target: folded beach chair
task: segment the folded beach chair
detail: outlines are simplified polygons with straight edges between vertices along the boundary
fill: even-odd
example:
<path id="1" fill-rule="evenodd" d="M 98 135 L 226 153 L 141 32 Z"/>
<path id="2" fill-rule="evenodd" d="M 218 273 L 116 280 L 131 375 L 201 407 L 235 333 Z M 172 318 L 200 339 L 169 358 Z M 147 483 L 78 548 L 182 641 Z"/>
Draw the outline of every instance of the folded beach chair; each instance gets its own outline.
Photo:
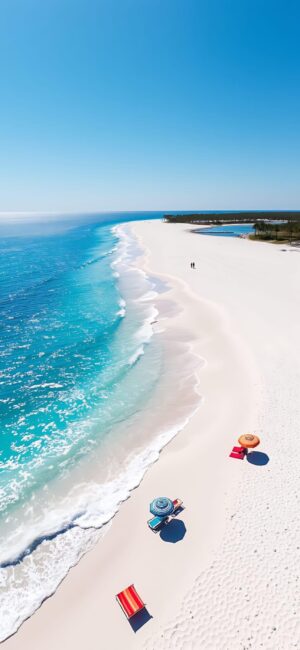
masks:
<path id="1" fill-rule="evenodd" d="M 137 593 L 135 588 L 133 584 L 127 588 L 122 591 L 116 595 L 116 599 L 121 607 L 127 618 L 129 619 L 139 612 L 145 607 L 145 603 L 141 599 Z"/>
<path id="2" fill-rule="evenodd" d="M 178 511 L 183 509 L 183 504 L 182 500 L 178 499 L 176 499 L 172 501 L 174 506 L 173 516 L 177 516 L 175 515 L 178 514 Z"/>
<path id="3" fill-rule="evenodd" d="M 229 456 L 233 458 L 235 458 L 243 460 L 246 454 L 246 448 L 234 446 Z"/>
<path id="4" fill-rule="evenodd" d="M 156 516 L 147 521 L 147 523 L 149 527 L 152 531 L 156 532 L 164 525 L 168 522 L 170 518 L 168 517 L 160 517 Z"/>

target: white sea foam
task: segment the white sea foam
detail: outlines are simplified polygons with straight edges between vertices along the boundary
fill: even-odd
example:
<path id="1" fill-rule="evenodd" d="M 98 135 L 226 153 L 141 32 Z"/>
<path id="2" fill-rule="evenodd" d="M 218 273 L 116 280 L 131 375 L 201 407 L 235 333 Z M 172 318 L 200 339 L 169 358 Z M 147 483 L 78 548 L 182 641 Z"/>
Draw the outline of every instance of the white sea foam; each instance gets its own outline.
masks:
<path id="1" fill-rule="evenodd" d="M 129 359 L 128 362 L 129 365 L 134 365 L 141 356 L 144 355 L 144 346 L 142 345 L 137 349 Z"/>
<path id="2" fill-rule="evenodd" d="M 122 298 L 121 298 L 118 303 L 120 308 L 117 313 L 117 315 L 123 318 L 126 314 L 126 301 Z"/>
<path id="3" fill-rule="evenodd" d="M 54 593 L 60 583 L 71 567 L 77 563 L 85 552 L 94 546 L 100 535 L 106 532 L 107 526 L 118 510 L 121 504 L 130 496 L 130 492 L 139 485 L 148 467 L 158 460 L 161 451 L 186 424 L 193 413 L 188 417 L 162 432 L 143 450 L 129 458 L 123 472 L 114 479 L 101 485 L 95 483 L 80 486 L 80 499 L 74 505 L 77 510 L 86 507 L 72 522 L 71 528 L 66 530 L 67 523 L 65 519 L 54 529 L 55 513 L 51 513 L 52 524 L 48 521 L 47 530 L 41 543 L 37 550 L 27 554 L 19 565 L 13 566 L 17 559 L 13 554 L 6 561 L 12 563 L 11 567 L 0 567 L 0 642 L 15 632 L 24 620 L 32 615 L 45 599 Z M 58 533 L 55 539 L 47 539 L 47 535 L 53 537 L 54 532 Z M 35 552 L 38 556 L 38 565 L 34 560 Z"/>
<path id="4" fill-rule="evenodd" d="M 149 290 L 149 291 L 142 295 L 138 300 L 141 302 L 146 302 L 151 301 L 157 297 L 158 296 L 158 292 L 157 291 Z"/>
<path id="5" fill-rule="evenodd" d="M 164 430 L 143 450 L 137 454 L 133 454 L 131 459 L 129 459 L 125 469 L 118 477 L 103 486 L 95 486 L 95 498 L 90 501 L 85 513 L 76 519 L 76 524 L 83 528 L 88 528 L 93 527 L 97 528 L 108 522 L 115 514 L 119 508 L 120 504 L 126 500 L 129 496 L 131 491 L 139 485 L 148 467 L 158 460 L 161 451 L 186 425 L 190 418 L 198 408 L 198 405 L 191 414 L 183 420 L 171 427 Z"/>
<path id="6" fill-rule="evenodd" d="M 40 555 L 38 569 L 34 566 L 31 554 L 23 560 L 21 567 L 14 567 L 11 571 L 0 569 L 0 600 L 1 608 L 0 631 L 0 643 L 16 631 L 25 619 L 31 616 L 46 598 L 55 592 L 64 576 L 68 573 L 69 569 L 77 563 L 84 553 L 94 546 L 101 534 L 97 531 L 84 531 L 77 527 L 56 538 L 55 544 L 45 541 L 43 545 L 43 551 Z M 20 580 L 14 579 L 19 568 Z"/>
<path id="7" fill-rule="evenodd" d="M 147 303 L 147 307 L 145 312 L 143 312 L 143 323 L 134 334 L 134 338 L 139 342 L 143 344 L 149 343 L 153 335 L 153 329 L 152 325 L 158 314 L 157 310 L 153 303 L 158 294 L 154 289 L 154 285 L 150 280 L 146 272 L 136 266 L 135 258 L 136 250 L 132 251 L 137 243 L 133 238 L 132 234 L 129 234 L 125 225 L 120 226 L 115 226 L 112 230 L 118 239 L 117 252 L 117 256 L 110 266 L 114 269 L 114 273 L 119 273 L 119 277 L 129 271 L 134 271 L 135 276 L 140 275 L 146 283 L 146 291 L 133 300 L 142 303 Z M 118 305 L 122 308 L 118 311 L 118 315 L 122 316 L 126 315 L 124 311 L 126 303 L 122 297 Z M 140 347 L 140 351 L 136 358 L 137 351 L 129 360 L 129 364 L 135 363 L 138 358 L 144 353 L 144 348 L 142 352 Z"/>
<path id="8" fill-rule="evenodd" d="M 58 383 L 50 382 L 52 383 L 45 383 L 37 384 L 33 384 L 27 387 L 28 390 L 39 388 L 63 388 L 63 385 Z"/>
<path id="9" fill-rule="evenodd" d="M 156 318 L 158 314 L 158 311 L 153 305 L 145 318 L 144 322 L 140 328 L 136 331 L 135 335 L 135 339 L 144 343 L 148 343 L 153 335 L 153 322 Z"/>

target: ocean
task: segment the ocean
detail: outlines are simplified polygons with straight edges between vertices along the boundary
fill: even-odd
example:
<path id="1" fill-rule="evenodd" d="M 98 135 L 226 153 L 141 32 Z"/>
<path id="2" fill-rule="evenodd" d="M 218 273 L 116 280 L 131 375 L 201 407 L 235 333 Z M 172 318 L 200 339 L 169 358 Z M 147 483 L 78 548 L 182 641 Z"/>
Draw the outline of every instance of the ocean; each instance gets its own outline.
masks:
<path id="1" fill-rule="evenodd" d="M 0 221 L 0 402 L 1 424 L 0 462 L 0 642 L 11 635 L 56 589 L 69 570 L 107 531 L 120 505 L 140 483 L 149 465 L 156 461 L 161 450 L 184 425 L 200 403 L 195 390 L 195 360 L 189 353 L 189 344 L 164 333 L 164 326 L 154 332 L 158 317 L 157 299 L 161 296 L 170 309 L 167 284 L 161 279 L 147 275 L 140 267 L 139 257 L 144 253 L 126 221 L 162 218 L 162 213 L 114 214 L 40 219 Z M 162 424 L 161 403 L 170 417 Z M 145 503 L 145 521 L 148 515 L 148 507 Z"/>
<path id="2" fill-rule="evenodd" d="M 156 460 L 161 450 L 184 425 L 200 401 L 195 391 L 195 360 L 188 356 L 188 345 L 164 335 L 164 327 L 154 337 L 154 326 L 158 317 L 156 298 L 167 294 L 169 288 L 161 279 L 151 277 L 139 268 L 138 259 L 143 252 L 127 224 L 119 228 L 121 223 L 132 220 L 162 218 L 162 213 L 120 214 L 68 217 L 59 219 L 0 222 L 0 403 L 1 425 L 0 464 L 0 641 L 12 634 L 56 589 L 69 570 L 105 533 L 120 505 L 140 482 L 148 466 Z M 170 415 L 169 421 L 161 425 L 161 401 Z M 145 503 L 145 521 L 149 511 Z"/>

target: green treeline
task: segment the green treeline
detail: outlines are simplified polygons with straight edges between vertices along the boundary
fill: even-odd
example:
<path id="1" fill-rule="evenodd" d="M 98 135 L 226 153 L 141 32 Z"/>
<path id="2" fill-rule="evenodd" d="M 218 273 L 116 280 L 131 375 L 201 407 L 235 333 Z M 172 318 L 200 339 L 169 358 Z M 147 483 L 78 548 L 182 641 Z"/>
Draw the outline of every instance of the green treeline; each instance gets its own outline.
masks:
<path id="1" fill-rule="evenodd" d="M 163 217 L 165 221 L 171 223 L 206 224 L 214 224 L 218 225 L 234 223 L 255 223 L 262 219 L 264 222 L 275 221 L 284 221 L 300 223 L 300 211 L 234 211 L 230 212 L 208 212 L 185 214 L 177 214 L 175 215 L 167 214 Z"/>
<path id="2" fill-rule="evenodd" d="M 294 221 L 289 218 L 288 221 L 281 223 L 272 223 L 264 221 L 256 221 L 254 224 L 254 234 L 249 236 L 252 239 L 256 239 L 268 241 L 288 242 L 291 243 L 300 241 L 300 220 Z"/>

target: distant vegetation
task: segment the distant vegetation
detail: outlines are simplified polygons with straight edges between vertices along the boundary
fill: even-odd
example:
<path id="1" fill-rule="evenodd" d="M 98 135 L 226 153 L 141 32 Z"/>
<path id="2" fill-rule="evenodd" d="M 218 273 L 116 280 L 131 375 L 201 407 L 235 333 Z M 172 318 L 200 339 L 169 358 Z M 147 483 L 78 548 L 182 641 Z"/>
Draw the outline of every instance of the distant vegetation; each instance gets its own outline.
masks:
<path id="1" fill-rule="evenodd" d="M 281 223 L 272 223 L 264 221 L 256 221 L 254 224 L 254 234 L 249 235 L 250 239 L 260 239 L 258 240 L 285 242 L 291 243 L 300 242 L 300 218 L 298 221 L 289 219 L 288 221 Z"/>
<path id="2" fill-rule="evenodd" d="M 243 223 L 259 223 L 261 219 L 265 222 L 276 221 L 283 221 L 300 223 L 300 211 L 234 211 L 230 212 L 206 212 L 186 214 L 177 214 L 175 215 L 167 214 L 163 217 L 165 221 L 171 223 L 204 224 L 213 224 L 215 225 Z"/>
<path id="3" fill-rule="evenodd" d="M 300 211 L 242 211 L 238 212 L 234 211 L 232 212 L 208 212 L 171 215 L 167 213 L 164 217 L 165 221 L 171 223 L 184 223 L 194 225 L 208 225 L 244 224 L 249 223 L 253 224 L 254 233 L 249 235 L 249 239 L 279 242 L 300 243 Z"/>

